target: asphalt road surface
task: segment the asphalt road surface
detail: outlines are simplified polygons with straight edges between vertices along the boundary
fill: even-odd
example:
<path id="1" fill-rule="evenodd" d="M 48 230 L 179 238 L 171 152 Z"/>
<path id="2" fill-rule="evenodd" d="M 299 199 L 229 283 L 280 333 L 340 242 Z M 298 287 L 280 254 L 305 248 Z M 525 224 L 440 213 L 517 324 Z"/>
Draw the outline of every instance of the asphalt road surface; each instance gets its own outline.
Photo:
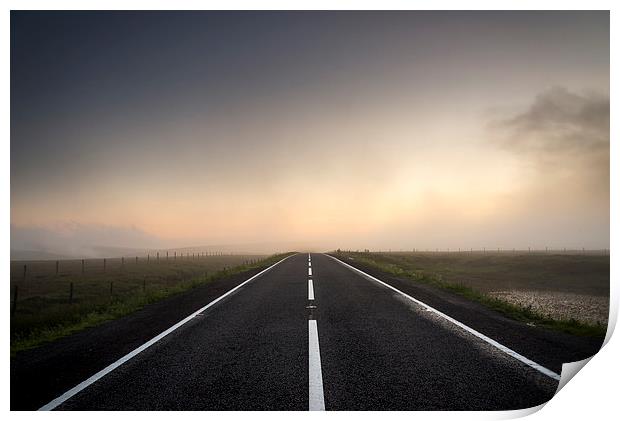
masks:
<path id="1" fill-rule="evenodd" d="M 351 261 L 343 263 L 325 254 L 296 254 L 264 271 L 203 288 L 145 309 L 137 314 L 18 355 L 11 363 L 11 409 L 102 410 L 497 410 L 527 408 L 548 401 L 556 391 L 562 363 L 584 358 L 596 352 L 601 341 L 570 336 L 524 325 L 454 295 L 376 273 Z"/>

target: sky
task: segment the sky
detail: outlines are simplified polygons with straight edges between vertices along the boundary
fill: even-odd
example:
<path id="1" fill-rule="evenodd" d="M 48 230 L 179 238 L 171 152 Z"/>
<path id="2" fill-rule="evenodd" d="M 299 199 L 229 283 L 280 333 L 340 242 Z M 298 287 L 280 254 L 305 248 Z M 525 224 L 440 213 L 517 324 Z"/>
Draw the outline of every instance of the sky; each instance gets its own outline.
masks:
<path id="1" fill-rule="evenodd" d="M 261 244 L 263 248 L 361 249 L 510 248 L 540 247 L 609 248 L 609 12 L 421 12 L 12 12 L 11 17 L 11 249 L 88 255 L 90 246 L 160 248 L 222 244 Z"/>

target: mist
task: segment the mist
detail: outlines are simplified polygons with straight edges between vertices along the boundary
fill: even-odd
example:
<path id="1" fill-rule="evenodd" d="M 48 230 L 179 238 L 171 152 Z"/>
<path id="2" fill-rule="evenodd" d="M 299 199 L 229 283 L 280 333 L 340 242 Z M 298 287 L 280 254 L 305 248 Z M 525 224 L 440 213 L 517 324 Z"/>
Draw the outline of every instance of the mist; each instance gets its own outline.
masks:
<path id="1" fill-rule="evenodd" d="M 137 13 L 17 12 L 11 18 L 11 249 L 75 256 L 98 256 L 102 247 L 134 248 L 213 247 L 261 251 L 354 249 L 541 248 L 608 248 L 609 240 L 609 14 L 604 12 L 513 12 L 295 13 L 177 12 Z"/>

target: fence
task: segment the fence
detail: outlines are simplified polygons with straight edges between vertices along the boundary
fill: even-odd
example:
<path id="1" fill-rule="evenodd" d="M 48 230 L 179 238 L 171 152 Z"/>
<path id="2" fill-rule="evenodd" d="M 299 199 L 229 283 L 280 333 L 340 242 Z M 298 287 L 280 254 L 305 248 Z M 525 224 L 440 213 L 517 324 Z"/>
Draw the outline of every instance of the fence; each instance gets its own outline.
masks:
<path id="1" fill-rule="evenodd" d="M 164 252 L 156 252 L 139 256 L 108 258 L 73 259 L 51 260 L 11 261 L 11 282 L 25 279 L 30 276 L 48 275 L 52 274 L 60 276 L 84 274 L 89 273 L 105 273 L 110 270 L 129 268 L 128 265 L 171 263 L 181 263 L 191 261 L 196 261 L 208 258 L 231 256 L 246 256 L 248 261 L 258 255 L 251 255 L 217 252 Z"/>
<path id="2" fill-rule="evenodd" d="M 384 253 L 451 253 L 490 254 L 494 253 L 497 254 L 501 253 L 510 254 L 552 254 L 593 255 L 601 255 L 605 256 L 610 254 L 610 249 L 606 248 L 602 249 L 570 248 L 563 247 L 561 248 L 553 248 L 549 247 L 541 248 L 535 248 L 529 247 L 525 249 L 517 248 L 504 248 L 500 247 L 492 248 L 471 248 L 422 248 L 400 249 L 389 249 L 385 250 L 381 249 L 350 249 L 344 250 L 338 249 L 337 252 L 349 252 Z"/>
<path id="3" fill-rule="evenodd" d="M 45 311 L 45 307 L 82 304 L 86 302 L 101 303 L 123 296 L 173 288 L 181 283 L 198 277 L 203 280 L 220 271 L 226 271 L 235 266 L 256 264 L 266 256 L 202 252 L 167 252 L 163 251 L 139 256 L 111 258 L 38 261 L 11 261 L 11 317 L 21 314 L 32 315 Z"/>

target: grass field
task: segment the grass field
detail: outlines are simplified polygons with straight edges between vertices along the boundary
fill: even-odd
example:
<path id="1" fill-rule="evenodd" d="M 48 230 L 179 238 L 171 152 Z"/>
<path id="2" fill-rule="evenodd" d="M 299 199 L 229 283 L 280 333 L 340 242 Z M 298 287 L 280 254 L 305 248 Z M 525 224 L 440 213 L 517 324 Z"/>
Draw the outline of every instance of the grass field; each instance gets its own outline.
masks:
<path id="1" fill-rule="evenodd" d="M 609 256 L 601 253 L 530 253 L 529 252 L 421 252 L 340 252 L 335 255 L 356 260 L 393 274 L 446 289 L 501 311 L 513 318 L 566 331 L 571 333 L 601 335 L 605 333 L 609 308 L 610 265 Z"/>
<path id="2" fill-rule="evenodd" d="M 56 261 L 11 261 L 11 353 L 39 344 L 135 311 L 147 304 L 213 280 L 257 267 L 265 267 L 283 256 L 245 255 L 224 255 L 196 256 L 187 255 L 174 259 L 171 255 L 167 260 L 164 255 L 158 260 L 153 256 L 148 260 L 144 258 L 106 259 L 104 268 L 104 259 L 89 259 L 84 262 L 84 272 L 80 260 L 58 260 L 58 273 L 56 273 Z M 24 277 L 24 264 L 27 268 Z"/>

